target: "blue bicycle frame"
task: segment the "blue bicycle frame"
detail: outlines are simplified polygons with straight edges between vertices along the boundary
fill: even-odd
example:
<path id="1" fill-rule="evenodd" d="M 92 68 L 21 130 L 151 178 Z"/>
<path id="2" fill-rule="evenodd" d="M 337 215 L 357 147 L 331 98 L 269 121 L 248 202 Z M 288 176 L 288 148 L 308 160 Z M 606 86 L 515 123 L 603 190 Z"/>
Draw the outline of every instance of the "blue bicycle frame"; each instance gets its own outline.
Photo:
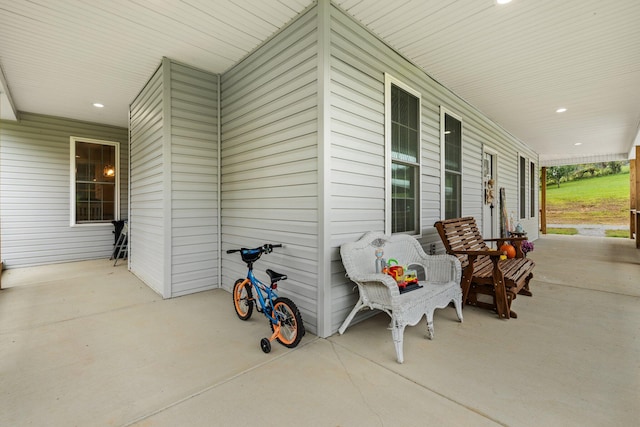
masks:
<path id="1" fill-rule="evenodd" d="M 278 324 L 278 319 L 272 315 L 272 301 L 278 297 L 277 293 L 269 286 L 266 285 L 255 276 L 252 268 L 249 267 L 246 280 L 249 281 L 256 292 L 262 313 L 274 324 Z"/>
<path id="2" fill-rule="evenodd" d="M 253 272 L 254 263 L 264 254 L 270 254 L 274 249 L 283 245 L 267 243 L 260 247 L 251 249 L 245 248 L 227 250 L 227 253 L 240 252 L 242 259 L 247 265 L 248 270 L 245 278 L 236 280 L 233 289 L 233 299 L 236 313 L 241 320 L 248 320 L 251 316 L 254 307 L 268 319 L 271 325 L 272 335 L 268 338 L 261 338 L 260 345 L 264 353 L 271 352 L 271 342 L 276 340 L 285 346 L 291 348 L 297 346 L 305 332 L 303 322 L 298 308 L 289 298 L 279 297 L 276 291 L 278 281 L 287 279 L 287 275 L 276 272 L 270 269 L 265 270 L 271 281 L 269 286 L 258 279 Z"/>

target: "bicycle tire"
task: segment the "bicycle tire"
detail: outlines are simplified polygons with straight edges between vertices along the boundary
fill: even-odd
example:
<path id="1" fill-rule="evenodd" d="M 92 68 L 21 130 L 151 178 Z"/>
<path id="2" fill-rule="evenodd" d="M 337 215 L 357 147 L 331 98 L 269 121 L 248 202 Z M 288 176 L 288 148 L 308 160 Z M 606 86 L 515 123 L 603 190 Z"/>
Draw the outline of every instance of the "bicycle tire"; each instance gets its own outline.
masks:
<path id="1" fill-rule="evenodd" d="M 251 316 L 253 312 L 253 300 L 251 284 L 250 282 L 245 283 L 245 279 L 238 279 L 234 284 L 232 295 L 234 304 L 234 308 L 237 315 L 241 320 L 248 320 Z"/>
<path id="2" fill-rule="evenodd" d="M 264 353 L 269 353 L 271 350 L 271 345 L 269 339 L 265 338 L 262 338 L 260 342 L 260 344 L 261 348 Z"/>
<path id="3" fill-rule="evenodd" d="M 280 320 L 280 329 L 276 339 L 280 343 L 286 347 L 293 348 L 297 346 L 306 332 L 304 326 L 299 310 L 293 301 L 285 297 L 279 297 L 275 299 L 273 306 L 273 314 Z M 270 322 L 271 330 L 275 330 L 274 324 Z"/>

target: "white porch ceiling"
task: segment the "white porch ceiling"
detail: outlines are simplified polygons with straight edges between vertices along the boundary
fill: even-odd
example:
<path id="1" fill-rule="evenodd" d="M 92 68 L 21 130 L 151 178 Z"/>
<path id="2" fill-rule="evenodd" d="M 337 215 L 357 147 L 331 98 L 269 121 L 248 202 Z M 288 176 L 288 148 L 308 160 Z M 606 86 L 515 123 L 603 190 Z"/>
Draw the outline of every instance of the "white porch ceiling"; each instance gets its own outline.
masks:
<path id="1" fill-rule="evenodd" d="M 639 144 L 640 106 L 640 0 L 515 0 L 501 7 L 493 0 L 333 0 L 340 7 L 437 80 L 490 117 L 502 127 L 540 153 L 542 164 L 551 164 L 626 158 L 634 144 Z M 165 56 L 218 74 L 227 70 L 307 8 L 314 0 L 58 0 L 0 0 L 0 65 L 4 71 L 5 85 L 0 84 L 0 117 L 9 118 L 8 93 L 19 110 L 127 127 L 127 107 Z M 93 108 L 94 101 L 104 103 L 104 109 Z M 560 106 L 568 109 L 562 114 L 555 112 Z"/>

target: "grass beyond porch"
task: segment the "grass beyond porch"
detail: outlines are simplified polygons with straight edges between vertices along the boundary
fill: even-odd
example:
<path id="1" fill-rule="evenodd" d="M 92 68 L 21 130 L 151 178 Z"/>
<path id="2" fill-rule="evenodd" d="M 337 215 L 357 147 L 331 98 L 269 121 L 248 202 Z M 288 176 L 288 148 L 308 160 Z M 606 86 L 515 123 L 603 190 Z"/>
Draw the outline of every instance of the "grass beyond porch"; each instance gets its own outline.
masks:
<path id="1" fill-rule="evenodd" d="M 598 224 L 627 225 L 629 220 L 629 171 L 623 173 L 565 182 L 558 187 L 552 185 L 547 188 L 547 224 Z"/>

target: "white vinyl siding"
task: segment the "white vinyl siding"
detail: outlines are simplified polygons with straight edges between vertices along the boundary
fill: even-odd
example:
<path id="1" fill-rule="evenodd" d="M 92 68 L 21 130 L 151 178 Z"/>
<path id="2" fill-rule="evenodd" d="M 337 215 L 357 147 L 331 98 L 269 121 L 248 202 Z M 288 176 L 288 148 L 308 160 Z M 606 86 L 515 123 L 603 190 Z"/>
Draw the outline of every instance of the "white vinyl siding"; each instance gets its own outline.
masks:
<path id="1" fill-rule="evenodd" d="M 163 193 L 164 188 L 163 161 L 163 127 L 164 123 L 163 108 L 164 91 L 163 82 L 163 68 L 160 67 L 131 105 L 130 110 L 131 185 L 129 237 L 129 254 L 131 271 L 158 293 L 163 295 L 164 285 L 164 266 L 167 261 L 165 257 Z"/>
<path id="2" fill-rule="evenodd" d="M 217 192 L 218 110 L 218 77 L 177 63 L 171 62 L 171 72 L 171 224 L 172 228 L 171 233 L 171 297 L 213 288 L 217 286 L 218 256 Z"/>
<path id="3" fill-rule="evenodd" d="M 217 220 L 218 82 L 217 75 L 197 70 L 164 58 L 161 65 L 131 106 L 131 151 L 132 167 L 130 241 L 130 269 L 149 286 L 165 298 L 211 289 L 217 286 L 218 230 Z"/>
<path id="4" fill-rule="evenodd" d="M 377 58 L 377 51 L 366 46 L 371 35 L 336 8 L 331 8 L 331 55 L 330 59 L 331 71 L 331 165 L 330 208 L 332 300 L 331 315 L 331 331 L 336 331 L 357 300 L 357 295 L 353 291 L 354 284 L 346 277 L 339 250 L 342 243 L 356 240 L 368 231 L 385 231 L 385 139 L 384 68 Z"/>
<path id="5" fill-rule="evenodd" d="M 318 268 L 318 167 L 317 26 L 315 8 L 302 16 L 221 77 L 221 170 L 222 174 L 221 197 L 222 255 L 223 259 L 222 286 L 229 291 L 235 280 L 246 275 L 246 266 L 237 254 L 226 255 L 226 249 L 242 247 L 256 247 L 266 243 L 280 243 L 285 246 L 262 258 L 256 265 L 255 273 L 262 280 L 268 280 L 264 270 L 270 268 L 288 275 L 288 280 L 281 283 L 279 290 L 281 295 L 290 297 L 298 305 L 308 330 L 314 334 L 317 328 Z"/>
<path id="6" fill-rule="evenodd" d="M 7 268 L 103 258 L 108 258 L 113 251 L 114 237 L 114 226 L 110 223 L 81 227 L 70 227 L 70 136 L 119 142 L 122 147 L 127 147 L 127 129 L 28 113 L 22 113 L 20 122 L 4 121 L 0 124 L 0 204 L 1 254 Z M 128 186 L 127 171 L 127 148 L 120 151 L 120 190 Z M 120 216 L 126 219 L 127 191 L 120 191 Z"/>
<path id="7" fill-rule="evenodd" d="M 352 283 L 344 277 L 344 269 L 339 257 L 339 248 L 342 243 L 356 240 L 368 231 L 385 231 L 384 74 L 389 73 L 421 94 L 421 204 L 422 236 L 420 240 L 427 251 L 433 242 L 440 253 L 444 249 L 432 224 L 443 217 L 441 198 L 441 153 L 440 112 L 441 107 L 454 112 L 464 124 L 462 146 L 462 215 L 475 216 L 481 226 L 482 218 L 482 145 L 486 144 L 499 153 L 497 169 L 500 185 L 507 187 L 507 202 L 510 210 L 517 206 L 517 156 L 519 151 L 534 156 L 533 152 L 484 115 L 438 83 L 336 7 L 332 7 L 331 14 L 331 180 L 331 221 L 332 331 L 336 331 L 357 300 Z M 537 238 L 536 228 L 531 227 L 530 238 Z"/>

